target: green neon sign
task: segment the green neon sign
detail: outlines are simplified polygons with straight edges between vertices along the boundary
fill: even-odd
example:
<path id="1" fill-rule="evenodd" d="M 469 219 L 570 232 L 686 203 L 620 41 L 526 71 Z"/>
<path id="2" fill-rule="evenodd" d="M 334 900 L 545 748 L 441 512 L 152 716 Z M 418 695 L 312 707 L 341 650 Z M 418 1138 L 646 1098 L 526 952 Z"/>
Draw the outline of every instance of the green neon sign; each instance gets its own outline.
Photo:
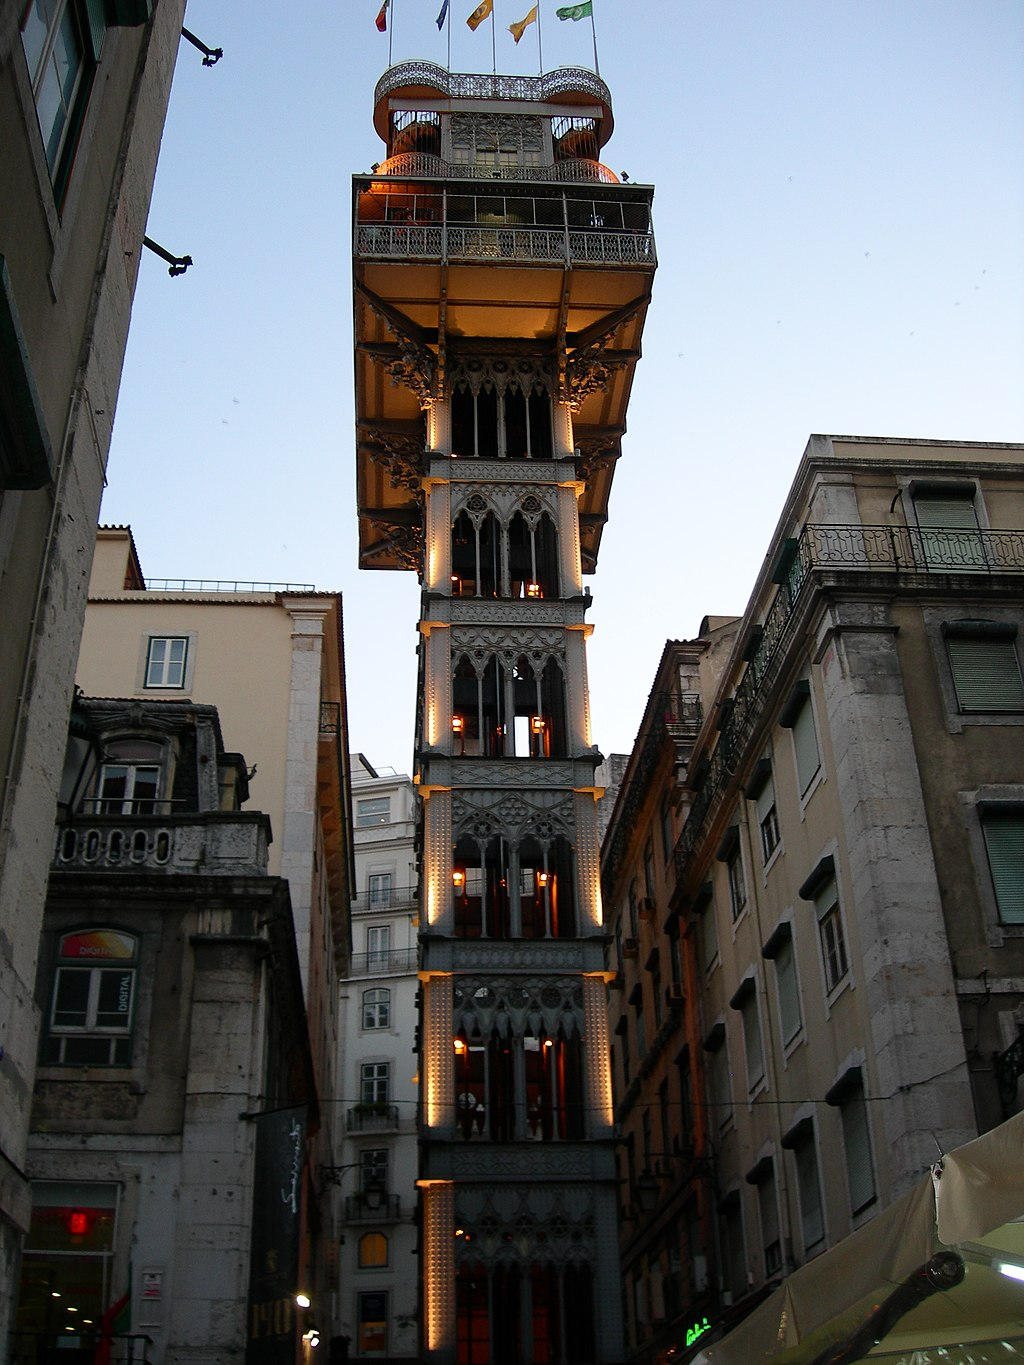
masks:
<path id="1" fill-rule="evenodd" d="M 691 1346 L 710 1329 L 710 1324 L 706 1315 L 701 1321 L 694 1323 L 686 1329 L 685 1344 L 687 1348 Z"/>

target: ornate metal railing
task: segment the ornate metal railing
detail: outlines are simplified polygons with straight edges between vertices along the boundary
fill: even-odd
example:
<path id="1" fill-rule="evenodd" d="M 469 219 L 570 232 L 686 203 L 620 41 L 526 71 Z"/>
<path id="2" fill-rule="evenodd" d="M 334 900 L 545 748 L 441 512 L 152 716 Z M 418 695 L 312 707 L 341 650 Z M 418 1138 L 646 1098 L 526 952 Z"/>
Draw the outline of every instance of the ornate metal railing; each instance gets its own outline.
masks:
<path id="1" fill-rule="evenodd" d="M 397 1130 L 399 1126 L 399 1110 L 397 1105 L 382 1103 L 369 1105 L 358 1105 L 349 1109 L 347 1117 L 347 1131 L 351 1133 L 383 1132 Z"/>
<path id="2" fill-rule="evenodd" d="M 387 975 L 416 969 L 418 954 L 416 949 L 398 949 L 371 953 L 354 954 L 351 963 L 351 976 Z"/>
<path id="3" fill-rule="evenodd" d="M 516 182 L 595 183 L 620 184 L 619 177 L 602 163 L 584 158 L 572 158 L 545 165 L 496 165 L 450 162 L 437 155 L 422 151 L 397 154 L 381 164 L 373 174 L 375 178 L 419 179 L 494 180 Z"/>
<path id="4" fill-rule="evenodd" d="M 498 261 L 561 264 L 599 264 L 607 266 L 655 266 L 656 260 L 653 234 L 644 231 L 628 232 L 601 229 L 585 232 L 535 228 L 441 226 L 410 224 L 361 225 L 356 232 L 355 253 L 358 257 L 412 259 L 439 261 Z"/>
<path id="5" fill-rule="evenodd" d="M 375 105 L 394 90 L 416 85 L 425 85 L 451 97 L 539 101 L 566 92 L 591 96 L 611 108 L 611 94 L 605 82 L 593 72 L 584 68 L 564 67 L 538 76 L 453 73 L 438 65 L 427 61 L 409 61 L 390 67 L 378 80 L 374 93 Z"/>
<path id="6" fill-rule="evenodd" d="M 758 641 L 748 657 L 748 665 L 731 700 L 731 711 L 720 731 L 718 741 L 699 775 L 699 787 L 674 852 L 677 877 L 684 876 L 685 862 L 695 846 L 716 798 L 741 759 L 759 717 L 766 686 L 777 671 L 802 591 L 813 573 L 844 572 L 891 575 L 982 574 L 1024 574 L 1024 530 L 938 529 L 890 525 L 832 525 L 808 524 L 797 537 L 784 542 L 775 577 L 780 585 L 762 623 L 756 627 Z"/>
<path id="7" fill-rule="evenodd" d="M 353 913 L 381 913 L 393 910 L 417 906 L 419 899 L 419 887 L 414 885 L 406 887 L 392 887 L 368 891 L 353 899 L 351 905 Z"/>
<path id="8" fill-rule="evenodd" d="M 400 1221 L 403 1215 L 400 1196 L 388 1194 L 380 1195 L 373 1192 L 367 1194 L 357 1193 L 345 1197 L 345 1220 L 350 1223 L 370 1223 L 386 1221 Z"/>

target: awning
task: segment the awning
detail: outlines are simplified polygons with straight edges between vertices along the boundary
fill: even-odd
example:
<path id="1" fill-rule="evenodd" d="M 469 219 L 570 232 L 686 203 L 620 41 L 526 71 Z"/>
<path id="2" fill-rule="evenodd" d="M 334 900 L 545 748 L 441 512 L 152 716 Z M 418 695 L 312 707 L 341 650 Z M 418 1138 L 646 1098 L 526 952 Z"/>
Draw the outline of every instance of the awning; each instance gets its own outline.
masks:
<path id="1" fill-rule="evenodd" d="M 1024 1359 L 1024 1114 L 1019 1114 L 989 1133 L 947 1155 L 911 1191 L 837 1245 L 793 1273 L 730 1334 L 697 1354 L 694 1365 L 746 1365 L 769 1360 L 781 1365 L 825 1365 L 825 1361 L 879 1360 L 908 1365 L 980 1365 Z M 951 1288 L 919 1289 L 932 1258 L 947 1249 L 963 1260 L 964 1275 Z M 866 1327 L 869 1333 L 860 1352 L 852 1343 Z M 886 1302 L 895 1321 L 884 1322 Z"/>

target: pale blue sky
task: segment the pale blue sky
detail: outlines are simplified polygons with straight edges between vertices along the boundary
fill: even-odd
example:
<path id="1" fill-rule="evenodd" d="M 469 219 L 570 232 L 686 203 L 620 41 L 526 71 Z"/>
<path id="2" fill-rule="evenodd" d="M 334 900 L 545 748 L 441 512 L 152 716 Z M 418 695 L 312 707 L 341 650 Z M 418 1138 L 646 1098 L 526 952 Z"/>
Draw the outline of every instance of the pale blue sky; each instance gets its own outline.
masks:
<path id="1" fill-rule="evenodd" d="M 810 432 L 1012 441 L 1024 438 L 1024 7 L 1020 0 L 814 0 L 595 0 L 600 68 L 612 91 L 617 128 L 604 159 L 636 180 L 653 183 L 659 267 L 596 576 L 589 657 L 595 739 L 605 752 L 630 748 L 664 639 L 694 635 L 703 614 L 741 612 Z M 351 741 L 374 761 L 409 770 L 412 746 L 418 589 L 412 574 L 358 572 L 354 498 L 350 256 L 350 177 L 383 157 L 371 120 L 373 84 L 388 63 L 388 39 L 373 27 L 380 0 L 346 0 L 309 7 L 190 0 L 186 25 L 226 56 L 210 70 L 182 43 L 147 232 L 196 264 L 178 280 L 149 252 L 143 259 L 101 518 L 131 524 L 147 575 L 306 581 L 345 593 Z M 393 59 L 446 57 L 434 20 L 441 0 L 394 0 Z M 555 21 L 556 0 L 542 0 L 544 67 L 592 63 L 590 24 Z M 453 69 L 491 70 L 490 28 L 465 28 L 474 0 L 451 0 Z M 499 71 L 537 71 L 537 47 L 529 30 L 517 50 L 504 30 L 533 0 L 496 0 Z"/>

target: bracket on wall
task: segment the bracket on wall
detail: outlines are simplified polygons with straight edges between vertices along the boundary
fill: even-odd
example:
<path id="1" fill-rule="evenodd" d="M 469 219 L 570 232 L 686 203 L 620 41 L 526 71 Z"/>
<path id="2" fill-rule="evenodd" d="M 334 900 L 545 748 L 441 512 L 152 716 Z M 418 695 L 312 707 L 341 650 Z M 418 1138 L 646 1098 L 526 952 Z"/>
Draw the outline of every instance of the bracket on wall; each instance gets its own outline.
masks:
<path id="1" fill-rule="evenodd" d="M 173 277 L 183 274 L 193 263 L 191 256 L 176 257 L 160 245 L 145 235 L 142 244 L 169 264 L 168 274 Z"/>
<path id="2" fill-rule="evenodd" d="M 202 66 L 207 67 L 213 67 L 223 57 L 223 49 L 219 48 L 212 49 L 203 43 L 199 38 L 186 28 L 182 27 L 181 34 L 187 41 L 203 54 Z"/>

